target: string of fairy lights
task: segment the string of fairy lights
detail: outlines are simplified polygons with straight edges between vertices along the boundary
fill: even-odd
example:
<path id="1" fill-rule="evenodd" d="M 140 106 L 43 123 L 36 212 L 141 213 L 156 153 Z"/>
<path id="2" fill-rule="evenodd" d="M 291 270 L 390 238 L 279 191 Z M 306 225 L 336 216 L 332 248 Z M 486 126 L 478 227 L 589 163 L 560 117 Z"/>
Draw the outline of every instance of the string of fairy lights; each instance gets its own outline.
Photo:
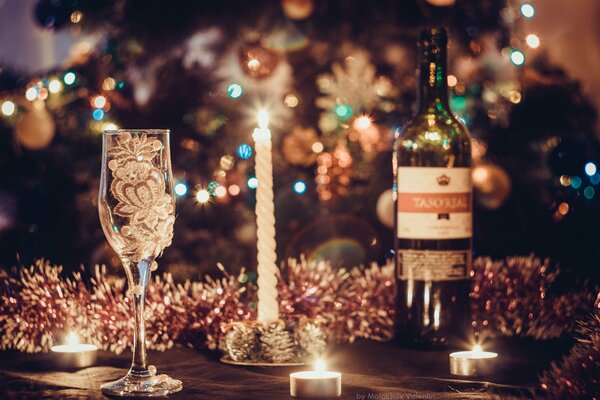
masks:
<path id="1" fill-rule="evenodd" d="M 39 107 L 53 109 L 64 107 L 78 99 L 86 99 L 89 105 L 88 128 L 93 133 L 119 129 L 119 124 L 110 118 L 111 102 L 111 92 L 121 90 L 126 83 L 109 76 L 103 79 L 97 91 L 85 90 L 82 78 L 76 71 L 70 70 L 63 73 L 58 73 L 32 80 L 26 86 L 24 91 L 0 100 L 1 115 L 13 126 L 27 109 L 23 103 L 23 98 Z M 211 179 L 204 185 L 189 182 L 181 177 L 175 180 L 174 192 L 178 198 L 191 197 L 201 204 L 237 197 L 245 190 L 255 190 L 258 184 L 257 177 L 250 175 L 243 182 L 225 183 L 225 179 Z M 501 55 L 518 68 L 526 64 L 527 60 L 535 56 L 535 52 L 542 44 L 540 37 L 534 32 L 515 33 L 517 27 L 513 29 L 513 35 L 508 46 L 500 50 Z M 597 191 L 594 186 L 600 184 L 600 175 L 594 162 L 590 161 L 585 164 L 581 175 L 561 175 L 558 183 L 566 188 L 580 191 L 584 198 L 590 200 L 594 197 Z M 317 158 L 316 178 L 314 182 L 320 199 L 326 201 L 331 195 L 330 191 L 319 187 L 329 182 L 332 167 L 331 154 L 323 152 L 323 144 L 317 140 L 311 147 Z M 352 109 L 346 104 L 338 104 L 333 113 L 340 124 L 345 123 L 354 129 L 354 134 L 367 134 L 373 122 L 369 115 L 355 115 Z M 223 178 L 233 167 L 237 160 L 249 160 L 253 154 L 253 147 L 247 143 L 239 143 L 234 154 L 226 154 L 221 157 L 218 170 L 214 171 L 213 176 Z M 530 2 L 517 1 L 509 3 L 502 13 L 503 18 L 514 27 L 518 25 L 513 23 L 519 18 L 526 20 L 534 18 L 536 14 L 535 5 Z M 452 107 L 464 122 L 468 123 L 461 110 L 465 108 L 465 83 L 460 81 L 455 75 L 448 75 L 448 82 L 452 95 Z M 234 101 L 250 94 L 239 82 L 230 82 L 225 88 L 227 96 Z M 299 179 L 290 183 L 294 194 L 301 195 L 307 193 L 308 185 L 305 180 Z M 559 220 L 565 216 L 573 206 L 565 201 L 556 205 L 554 219 Z M 512 88 L 502 95 L 512 103 L 517 105 L 521 100 L 521 94 L 518 88 Z M 289 109 L 298 106 L 299 100 L 296 94 L 291 93 L 281 100 Z M 247 61 L 247 68 L 251 71 L 258 71 L 261 67 L 259 58 L 252 58 Z M 71 23 L 77 25 L 83 18 L 83 12 L 76 10 L 72 14 Z M 336 162 L 344 162 L 343 153 Z M 481 174 L 474 174 L 474 181 Z M 483 153 L 475 156 L 480 158 L 485 152 L 484 148 Z M 347 164 L 353 161 L 346 158 Z M 496 95 L 490 94 L 490 98 Z"/>

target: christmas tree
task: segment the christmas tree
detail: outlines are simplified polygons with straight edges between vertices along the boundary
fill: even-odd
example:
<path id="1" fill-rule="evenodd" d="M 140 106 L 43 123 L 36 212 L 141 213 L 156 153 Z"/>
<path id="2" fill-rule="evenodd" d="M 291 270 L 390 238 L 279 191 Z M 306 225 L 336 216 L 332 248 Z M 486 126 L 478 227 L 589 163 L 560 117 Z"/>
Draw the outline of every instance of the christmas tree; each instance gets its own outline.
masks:
<path id="1" fill-rule="evenodd" d="M 161 259 L 161 267 L 180 277 L 197 277 L 221 262 L 235 271 L 244 265 L 254 270 L 256 251 L 254 150 L 251 135 L 260 106 L 269 110 L 273 135 L 277 242 L 279 259 L 304 253 L 310 259 L 326 258 L 339 267 L 383 260 L 391 254 L 393 218 L 391 152 L 392 134 L 412 116 L 416 90 L 416 39 L 421 26 L 441 23 L 450 29 L 450 105 L 474 135 L 475 251 L 494 256 L 536 252 L 587 272 L 587 261 L 597 254 L 598 187 L 600 176 L 595 167 L 599 147 L 594 135 L 595 112 L 576 81 L 548 62 L 541 38 L 522 29 L 522 20 L 535 17 L 534 4 L 510 1 L 340 1 L 316 2 L 312 0 L 187 2 L 170 3 L 158 0 L 59 1 L 39 0 L 32 12 L 39 25 L 54 31 L 69 30 L 78 39 L 65 66 L 29 77 L 6 64 L 0 67 L 0 263 L 6 266 L 43 256 L 66 265 L 105 263 L 116 272 L 121 264 L 105 241 L 97 216 L 97 190 L 100 173 L 101 131 L 118 128 L 170 128 L 171 151 L 178 198 L 174 240 Z"/>

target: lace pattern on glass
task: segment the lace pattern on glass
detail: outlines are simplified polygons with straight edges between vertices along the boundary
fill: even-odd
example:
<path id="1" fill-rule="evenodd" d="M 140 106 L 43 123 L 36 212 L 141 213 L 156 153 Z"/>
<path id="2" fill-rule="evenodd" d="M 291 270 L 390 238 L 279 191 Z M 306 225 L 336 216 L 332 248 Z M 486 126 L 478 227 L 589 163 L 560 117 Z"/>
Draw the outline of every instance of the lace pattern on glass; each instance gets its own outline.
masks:
<path id="1" fill-rule="evenodd" d="M 117 141 L 118 145 L 108 150 L 111 158 L 108 164 L 114 178 L 109 189 L 117 201 L 114 214 L 128 219 L 129 224 L 122 227 L 120 232 L 125 242 L 124 253 L 135 254 L 136 260 L 159 256 L 165 248 L 170 245 L 173 237 L 174 211 L 171 196 L 167 193 L 165 178 L 161 171 L 153 165 L 152 160 L 159 156 L 163 146 L 160 140 L 142 135 L 133 137 L 129 134 L 123 134 Z"/>

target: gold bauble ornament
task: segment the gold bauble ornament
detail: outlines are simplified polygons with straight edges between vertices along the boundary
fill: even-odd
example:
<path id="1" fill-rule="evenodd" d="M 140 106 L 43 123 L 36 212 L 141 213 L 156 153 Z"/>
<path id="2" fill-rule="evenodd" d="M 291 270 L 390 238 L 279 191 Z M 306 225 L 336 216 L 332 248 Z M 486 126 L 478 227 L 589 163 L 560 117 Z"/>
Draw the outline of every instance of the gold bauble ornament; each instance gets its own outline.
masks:
<path id="1" fill-rule="evenodd" d="M 242 69 L 246 75 L 259 80 L 269 77 L 273 73 L 279 62 L 279 57 L 275 52 L 264 47 L 259 43 L 255 42 L 242 46 L 240 49 L 240 61 Z"/>
<path id="2" fill-rule="evenodd" d="M 285 159 L 292 165 L 308 167 L 316 162 L 317 155 L 312 148 L 313 144 L 319 139 L 314 128 L 304 128 L 300 126 L 295 126 L 290 133 L 285 136 L 282 142 L 282 152 Z"/>
<path id="3" fill-rule="evenodd" d="M 30 150 L 40 150 L 48 146 L 51 142 L 55 134 L 55 123 L 50 113 L 46 110 L 44 101 L 39 100 L 36 100 L 25 106 L 27 110 L 18 121 L 15 126 L 14 134 L 17 141 L 24 147 Z"/>
<path id="4" fill-rule="evenodd" d="M 378 199 L 376 205 L 376 214 L 379 221 L 385 226 L 389 228 L 394 228 L 394 206 L 393 193 L 392 189 L 388 189 L 381 194 Z"/>
<path id="5" fill-rule="evenodd" d="M 485 163 L 476 166 L 472 171 L 472 180 L 475 191 L 475 197 L 477 202 L 483 207 L 489 209 L 496 209 L 503 205 L 510 193 L 512 188 L 511 179 L 503 168 L 493 164 Z"/>
<path id="6" fill-rule="evenodd" d="M 289 18 L 293 20 L 301 20 L 306 18 L 310 16 L 314 9 L 314 0 L 282 0 L 282 7 L 285 15 Z"/>

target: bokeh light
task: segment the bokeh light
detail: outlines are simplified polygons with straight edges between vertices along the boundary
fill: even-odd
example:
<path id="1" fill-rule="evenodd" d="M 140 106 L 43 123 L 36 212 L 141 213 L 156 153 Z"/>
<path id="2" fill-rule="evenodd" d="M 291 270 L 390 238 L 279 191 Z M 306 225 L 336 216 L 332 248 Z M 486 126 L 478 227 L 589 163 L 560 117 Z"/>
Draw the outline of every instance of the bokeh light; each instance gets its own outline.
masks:
<path id="1" fill-rule="evenodd" d="M 26 99 L 30 101 L 32 101 L 36 99 L 38 95 L 38 88 L 34 86 L 27 89 L 27 90 L 25 94 Z"/>
<path id="2" fill-rule="evenodd" d="M 523 53 L 521 51 L 517 50 L 513 50 L 510 56 L 510 58 L 513 64 L 517 66 L 522 66 L 525 61 L 525 57 Z"/>
<path id="3" fill-rule="evenodd" d="M 2 112 L 5 116 L 9 116 L 13 115 L 16 109 L 15 103 L 9 100 L 2 102 L 1 110 Z"/>
<path id="4" fill-rule="evenodd" d="M 215 188 L 214 193 L 215 191 L 215 196 L 219 198 L 225 197 L 227 194 L 227 189 L 223 186 L 219 186 Z"/>
<path id="5" fill-rule="evenodd" d="M 208 202 L 210 198 L 210 194 L 207 190 L 203 189 L 200 189 L 196 194 L 196 199 L 200 204 L 204 204 Z"/>
<path id="6" fill-rule="evenodd" d="M 371 127 L 372 123 L 371 119 L 369 116 L 365 115 L 361 115 L 355 119 L 353 123 L 353 127 L 358 130 L 365 130 Z"/>
<path id="7" fill-rule="evenodd" d="M 520 10 L 522 15 L 527 18 L 532 18 L 535 14 L 535 9 L 532 4 L 528 3 L 524 3 L 523 5 L 522 3 Z"/>
<path id="8" fill-rule="evenodd" d="M 75 73 L 71 72 L 68 72 L 64 75 L 63 80 L 66 85 L 71 85 L 75 82 L 76 78 L 76 77 Z"/>
<path id="9" fill-rule="evenodd" d="M 571 177 L 567 175 L 561 175 L 560 180 L 561 185 L 566 187 L 571 185 Z"/>
<path id="10" fill-rule="evenodd" d="M 188 191 L 188 189 L 187 185 L 183 182 L 178 182 L 174 187 L 174 191 L 176 195 L 176 196 L 180 197 L 186 195 Z"/>
<path id="11" fill-rule="evenodd" d="M 345 120 L 351 117 L 352 113 L 352 111 L 351 107 L 345 104 L 338 104 L 335 109 L 335 113 L 341 120 Z"/>
<path id="12" fill-rule="evenodd" d="M 293 189 L 296 194 L 304 194 L 306 191 L 306 185 L 304 181 L 300 180 L 299 180 L 295 182 L 293 186 Z"/>
<path id="13" fill-rule="evenodd" d="M 562 202 L 559 206 L 558 208 L 558 212 L 562 215 L 566 215 L 568 213 L 569 209 L 569 204 L 565 202 Z"/>
<path id="14" fill-rule="evenodd" d="M 252 147 L 249 145 L 244 143 L 238 146 L 237 151 L 238 154 L 241 159 L 249 159 L 252 155 Z"/>
<path id="15" fill-rule="evenodd" d="M 235 196 L 239 195 L 240 191 L 241 191 L 240 187 L 236 184 L 233 184 L 229 186 L 228 191 L 231 196 Z"/>
<path id="16" fill-rule="evenodd" d="M 582 181 L 580 177 L 576 176 L 575 176 L 571 178 L 571 187 L 575 189 L 579 189 L 581 187 Z"/>
<path id="17" fill-rule="evenodd" d="M 292 108 L 296 107 L 299 103 L 299 100 L 297 96 L 293 94 L 287 94 L 284 99 L 284 103 L 289 107 Z"/>
<path id="18" fill-rule="evenodd" d="M 595 191 L 593 187 L 589 186 L 587 186 L 584 190 L 583 192 L 585 197 L 588 199 L 592 199 L 594 197 L 595 193 Z"/>
<path id="19" fill-rule="evenodd" d="M 42 100 L 46 100 L 48 96 L 48 92 L 49 93 L 47 89 L 42 87 L 38 91 L 38 99 Z"/>
<path id="20" fill-rule="evenodd" d="M 526 36 L 526 42 L 529 47 L 534 48 L 534 49 L 539 47 L 540 45 L 540 41 L 539 37 L 535 34 L 530 34 Z"/>
<path id="21" fill-rule="evenodd" d="M 51 93 L 57 93 L 61 91 L 62 87 L 62 86 L 61 82 L 57 79 L 54 79 L 50 81 L 48 85 L 48 88 Z"/>
<path id="22" fill-rule="evenodd" d="M 93 107 L 100 109 L 105 107 L 107 103 L 107 101 L 105 97 L 101 95 L 99 95 L 92 98 L 91 103 Z"/>
<path id="23" fill-rule="evenodd" d="M 236 83 L 232 83 L 232 84 L 228 86 L 227 92 L 230 97 L 236 99 L 242 96 L 243 92 L 243 90 L 242 86 Z"/>
<path id="24" fill-rule="evenodd" d="M 319 153 L 323 152 L 324 148 L 324 146 L 322 142 L 317 141 L 312 144 L 311 149 L 314 153 Z"/>
<path id="25" fill-rule="evenodd" d="M 83 13 L 82 12 L 77 10 L 77 11 L 72 12 L 70 16 L 71 22 L 76 24 L 82 21 L 83 17 Z"/>
<path id="26" fill-rule="evenodd" d="M 214 195 L 215 195 L 215 190 L 218 186 L 219 188 L 219 183 L 215 181 L 211 181 L 207 186 L 207 191 L 208 189 L 209 194 Z"/>
<path id="27" fill-rule="evenodd" d="M 585 166 L 585 172 L 588 176 L 592 176 L 597 173 L 597 168 L 595 164 L 592 162 L 588 162 Z"/>
<path id="28" fill-rule="evenodd" d="M 104 111 L 101 109 L 95 109 L 92 113 L 92 118 L 97 121 L 102 120 L 104 116 Z"/>
<path id="29" fill-rule="evenodd" d="M 452 75 L 448 75 L 447 82 L 449 87 L 453 87 L 457 85 L 458 81 L 456 77 L 457 76 Z"/>
<path id="30" fill-rule="evenodd" d="M 258 184 L 258 180 L 256 177 L 252 177 L 248 179 L 247 184 L 250 189 L 256 189 Z"/>

